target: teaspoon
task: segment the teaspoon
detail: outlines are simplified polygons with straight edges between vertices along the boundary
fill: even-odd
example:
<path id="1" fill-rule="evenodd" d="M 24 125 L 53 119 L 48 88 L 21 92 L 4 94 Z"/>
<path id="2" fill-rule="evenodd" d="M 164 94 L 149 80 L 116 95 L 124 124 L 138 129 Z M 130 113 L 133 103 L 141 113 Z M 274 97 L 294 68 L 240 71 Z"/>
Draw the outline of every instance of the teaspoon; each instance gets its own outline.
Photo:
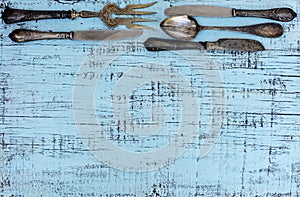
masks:
<path id="1" fill-rule="evenodd" d="M 225 30 L 241 32 L 252 34 L 263 37 L 273 38 L 280 37 L 284 32 L 283 28 L 280 24 L 274 23 L 264 23 L 255 25 L 243 26 L 232 27 L 228 26 L 202 26 L 197 23 L 196 19 L 190 16 L 186 15 L 180 16 L 173 16 L 166 19 L 160 24 L 161 28 L 169 35 L 174 38 L 181 40 L 190 40 L 196 37 L 199 31 L 206 30 Z"/>

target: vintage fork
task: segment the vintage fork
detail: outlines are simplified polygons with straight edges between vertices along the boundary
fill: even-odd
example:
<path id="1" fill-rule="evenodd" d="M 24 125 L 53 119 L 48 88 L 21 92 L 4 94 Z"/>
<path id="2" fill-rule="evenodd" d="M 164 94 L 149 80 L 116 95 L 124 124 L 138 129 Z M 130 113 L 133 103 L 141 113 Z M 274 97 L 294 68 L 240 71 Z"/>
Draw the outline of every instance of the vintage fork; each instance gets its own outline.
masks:
<path id="1" fill-rule="evenodd" d="M 78 12 L 74 10 L 64 11 L 58 11 L 36 10 L 26 10 L 6 8 L 2 14 L 2 18 L 4 22 L 8 24 L 27 21 L 45 19 L 58 19 L 65 18 L 74 19 L 78 17 L 87 18 L 96 17 L 100 17 L 107 27 L 114 28 L 120 25 L 126 25 L 127 28 L 143 28 L 152 29 L 144 25 L 133 24 L 136 22 L 154 22 L 155 20 L 148 19 L 144 18 L 128 18 L 116 17 L 119 15 L 147 15 L 154 14 L 157 12 L 137 11 L 134 10 L 137 9 L 147 8 L 153 5 L 158 2 L 153 2 L 148 4 L 132 4 L 128 5 L 124 8 L 121 8 L 115 4 L 108 4 L 99 12 L 84 11 Z M 112 15 L 117 16 L 113 18 Z"/>
<path id="2" fill-rule="evenodd" d="M 102 20 L 108 27 L 113 28 L 118 26 L 119 25 L 126 25 L 127 28 L 145 28 L 149 29 L 149 27 L 141 25 L 135 24 L 133 23 L 136 22 L 154 22 L 155 20 L 143 18 L 128 18 L 116 17 L 114 18 L 110 17 L 114 14 L 115 15 L 149 15 L 157 13 L 155 12 L 139 11 L 135 11 L 135 9 L 140 9 L 149 7 L 157 3 L 158 2 L 152 2 L 154 3 L 144 4 L 134 4 L 128 5 L 124 8 L 121 8 L 115 4 L 109 4 L 104 7 L 98 14 Z M 97 13 L 92 13 L 90 12 L 92 18 L 94 14 L 94 17 L 97 17 Z M 81 17 L 86 17 L 82 15 L 81 15 Z"/>

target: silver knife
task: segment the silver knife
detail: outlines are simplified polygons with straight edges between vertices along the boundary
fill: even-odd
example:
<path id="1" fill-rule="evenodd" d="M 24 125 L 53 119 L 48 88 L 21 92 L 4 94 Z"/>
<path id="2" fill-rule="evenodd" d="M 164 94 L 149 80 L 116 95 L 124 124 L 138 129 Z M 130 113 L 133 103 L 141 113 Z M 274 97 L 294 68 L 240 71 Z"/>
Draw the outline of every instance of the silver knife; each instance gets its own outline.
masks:
<path id="1" fill-rule="evenodd" d="M 9 34 L 9 37 L 15 42 L 26 42 L 38 40 L 53 39 L 60 39 L 81 40 L 97 41 L 112 40 L 120 40 L 129 38 L 136 37 L 142 34 L 143 30 L 101 30 L 83 31 L 61 32 L 50 32 L 36 31 L 24 29 L 17 29 L 15 30 Z"/>
<path id="2" fill-rule="evenodd" d="M 171 7 L 165 10 L 165 15 L 171 16 L 176 15 L 184 15 L 197 16 L 220 17 L 252 17 L 265 18 L 284 22 L 288 22 L 293 20 L 297 15 L 292 9 L 288 8 L 277 8 L 265 10 L 250 10 L 236 9 L 224 7 L 217 6 L 197 5 L 187 5 L 185 6 L 177 6 Z"/>
<path id="3" fill-rule="evenodd" d="M 156 38 L 150 38 L 144 42 L 144 45 L 148 51 L 155 51 L 178 50 L 230 50 L 247 51 L 252 52 L 257 51 L 261 51 L 265 50 L 264 46 L 259 42 L 255 40 L 247 39 L 231 39 L 229 38 L 221 39 L 215 42 L 199 42 L 183 41 L 166 39 Z"/>

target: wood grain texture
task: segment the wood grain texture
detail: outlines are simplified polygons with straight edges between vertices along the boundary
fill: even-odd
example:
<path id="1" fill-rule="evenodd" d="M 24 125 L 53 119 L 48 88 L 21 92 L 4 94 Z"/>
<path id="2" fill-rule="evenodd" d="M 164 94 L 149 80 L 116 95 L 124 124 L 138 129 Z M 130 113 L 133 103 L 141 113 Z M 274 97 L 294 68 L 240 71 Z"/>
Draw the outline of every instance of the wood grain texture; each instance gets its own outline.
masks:
<path id="1" fill-rule="evenodd" d="M 158 29 L 156 32 L 146 32 L 138 39 L 108 43 L 73 41 L 39 41 L 23 44 L 14 44 L 7 36 L 13 29 L 22 28 L 45 31 L 65 31 L 95 29 L 107 29 L 101 19 L 89 19 L 38 21 L 8 25 L 1 23 L 0 38 L 1 55 L 0 74 L 0 158 L 0 196 L 85 196 L 124 196 L 128 197 L 183 196 L 298 196 L 300 192 L 300 100 L 300 24 L 298 18 L 289 23 L 282 23 L 286 31 L 282 37 L 275 39 L 262 38 L 237 33 L 209 31 L 198 34 L 196 41 L 215 41 L 223 37 L 256 39 L 264 44 L 267 50 L 263 52 L 251 53 L 226 51 L 190 52 L 190 59 L 202 57 L 210 59 L 215 66 L 207 65 L 198 70 L 186 59 L 173 52 L 150 53 L 142 46 L 148 35 L 165 38 L 169 38 L 159 30 L 159 22 L 146 24 Z M 187 150 L 182 156 L 168 166 L 155 171 L 141 173 L 116 170 L 98 160 L 85 145 L 77 130 L 73 112 L 73 91 L 79 76 L 87 83 L 96 78 L 99 82 L 96 92 L 96 108 L 99 121 L 105 129 L 105 134 L 114 144 L 131 151 L 152 151 L 166 144 L 176 133 L 176 129 L 185 122 L 180 122 L 181 111 L 178 97 L 185 92 L 178 91 L 176 84 L 171 89 L 160 81 L 154 79 L 133 90 L 131 98 L 127 98 L 130 102 L 130 115 L 135 123 L 140 123 L 140 127 L 126 127 L 112 117 L 112 104 L 121 102 L 123 98 L 112 98 L 112 91 L 129 70 L 145 67 L 155 70 L 157 65 L 166 65 L 158 68 L 165 75 L 180 73 L 190 84 L 198 101 L 200 113 L 199 128 L 191 143 L 184 144 Z M 213 88 L 225 87 L 226 109 L 221 129 L 222 134 L 210 153 L 201 159 L 198 154 L 203 145 L 214 110 L 211 105 L 212 96 L 202 73 L 218 72 L 223 80 L 222 84 L 214 83 Z M 127 4 L 148 3 L 144 1 L 107 1 L 78 0 L 36 1 L 1 0 L 1 10 L 7 5 L 18 9 L 83 10 L 99 11 L 106 3 L 116 3 L 122 6 Z M 240 9 L 259 9 L 277 7 L 292 7 L 299 16 L 300 5 L 298 0 L 279 1 L 275 0 L 259 1 L 231 1 L 208 0 L 204 2 L 195 0 L 170 0 L 160 2 L 149 10 L 162 11 L 150 18 L 162 21 L 165 17 L 162 10 L 170 6 L 190 4 L 204 4 L 225 6 Z M 166 111 L 166 122 L 162 130 L 145 139 L 139 138 L 131 133 L 163 118 L 164 113 L 152 111 L 156 108 L 163 107 Z M 264 19 L 223 19 L 201 18 L 201 25 L 245 25 L 268 21 Z M 106 57 L 116 51 L 121 54 L 99 75 L 99 69 L 110 61 L 101 62 L 89 61 L 90 72 L 80 72 L 81 65 L 93 56 Z M 94 136 L 85 136 L 93 140 L 102 140 Z M 121 84 L 125 89 L 127 84 Z"/>

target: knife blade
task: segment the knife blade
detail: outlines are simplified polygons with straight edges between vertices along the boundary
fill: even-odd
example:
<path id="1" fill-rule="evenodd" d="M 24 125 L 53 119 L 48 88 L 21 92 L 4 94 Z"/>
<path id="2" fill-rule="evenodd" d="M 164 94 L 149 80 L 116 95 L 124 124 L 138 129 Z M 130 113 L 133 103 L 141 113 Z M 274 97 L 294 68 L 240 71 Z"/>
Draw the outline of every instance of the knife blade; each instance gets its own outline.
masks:
<path id="1" fill-rule="evenodd" d="M 26 42 L 38 40 L 55 39 L 60 39 L 81 40 L 95 41 L 114 40 L 119 40 L 136 37 L 142 34 L 143 30 L 98 30 L 84 31 L 62 32 L 50 32 L 36 31 L 24 29 L 17 29 L 12 32 L 9 35 L 12 41 L 17 42 Z"/>
<path id="2" fill-rule="evenodd" d="M 264 46 L 259 42 L 255 40 L 247 39 L 229 39 L 231 38 L 219 39 L 218 41 L 214 42 L 195 42 L 187 41 L 173 40 L 167 39 L 155 38 L 151 37 L 143 43 L 147 50 L 151 51 L 155 51 L 178 50 L 228 50 L 247 51 L 252 52 L 265 50 Z"/>
<path id="3" fill-rule="evenodd" d="M 176 6 L 168 8 L 165 11 L 165 15 L 171 16 L 178 15 L 202 16 L 215 17 L 252 17 L 265 18 L 284 22 L 288 22 L 293 20 L 297 15 L 292 9 L 288 8 L 277 8 L 262 10 L 246 10 L 230 8 L 218 6 L 196 5 L 187 5 L 185 6 Z"/>

